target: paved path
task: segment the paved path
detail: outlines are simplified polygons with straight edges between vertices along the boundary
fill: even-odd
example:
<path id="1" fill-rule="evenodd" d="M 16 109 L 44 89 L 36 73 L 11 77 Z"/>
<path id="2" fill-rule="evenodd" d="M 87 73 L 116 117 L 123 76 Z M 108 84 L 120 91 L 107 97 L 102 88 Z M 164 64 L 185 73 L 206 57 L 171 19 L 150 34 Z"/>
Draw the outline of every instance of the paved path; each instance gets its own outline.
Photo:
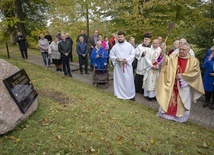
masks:
<path id="1" fill-rule="evenodd" d="M 204 108 L 202 107 L 204 99 L 204 96 L 203 96 L 196 102 L 198 103 L 193 103 L 191 109 L 191 114 L 189 120 L 193 123 L 195 123 L 199 125 L 204 126 L 208 128 L 213 130 L 214 128 L 214 110 L 210 110 L 209 108 Z M 91 74 L 85 74 L 81 75 L 78 69 L 78 63 L 71 62 L 73 63 L 70 63 L 71 68 L 73 77 L 73 79 L 80 81 L 89 85 L 93 86 L 92 80 L 93 72 L 88 72 Z M 142 94 L 137 93 L 135 98 L 137 103 L 143 104 L 152 108 L 158 110 L 158 103 L 155 101 L 148 101 L 148 100 L 144 98 Z M 28 61 L 40 66 L 44 66 L 44 64 L 41 56 L 36 56 L 28 58 Z M 108 88 L 105 87 L 105 85 L 98 85 L 98 88 L 102 89 L 109 92 L 113 93 L 113 82 L 114 81 L 110 80 Z M 51 63 L 51 68 L 48 69 L 54 71 L 56 70 L 54 65 L 52 64 Z M 112 74 L 110 71 L 110 78 L 111 80 L 112 78 Z M 64 73 L 62 72 L 61 72 L 62 74 Z"/>

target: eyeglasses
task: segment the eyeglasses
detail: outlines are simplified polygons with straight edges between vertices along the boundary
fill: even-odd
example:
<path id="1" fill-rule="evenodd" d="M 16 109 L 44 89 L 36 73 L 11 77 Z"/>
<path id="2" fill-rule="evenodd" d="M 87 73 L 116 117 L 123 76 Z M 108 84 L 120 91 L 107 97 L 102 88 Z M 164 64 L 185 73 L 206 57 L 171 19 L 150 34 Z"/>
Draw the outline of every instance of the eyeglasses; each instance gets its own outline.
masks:
<path id="1" fill-rule="evenodd" d="M 185 49 L 179 48 L 180 51 L 186 51 L 188 49 Z"/>

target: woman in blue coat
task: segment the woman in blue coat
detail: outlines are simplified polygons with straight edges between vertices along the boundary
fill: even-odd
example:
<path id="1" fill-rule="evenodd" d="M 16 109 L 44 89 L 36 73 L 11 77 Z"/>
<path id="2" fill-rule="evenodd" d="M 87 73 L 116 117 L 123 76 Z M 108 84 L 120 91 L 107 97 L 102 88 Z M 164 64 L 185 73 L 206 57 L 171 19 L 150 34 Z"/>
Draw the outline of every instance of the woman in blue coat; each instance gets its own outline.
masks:
<path id="1" fill-rule="evenodd" d="M 210 105 L 210 109 L 213 110 L 214 108 L 214 47 L 210 49 L 212 50 L 212 51 L 211 55 L 207 56 L 203 64 L 202 63 L 202 68 L 206 70 L 205 71 L 203 78 L 203 83 L 205 91 L 205 103 L 203 105 L 204 108 Z M 210 101 L 212 95 L 213 101 L 211 104 Z"/>
<path id="2" fill-rule="evenodd" d="M 95 48 L 92 50 L 91 55 L 91 64 L 89 65 L 93 65 L 96 69 L 107 69 L 107 67 L 108 53 L 102 46 L 102 42 L 100 41 L 98 41 Z"/>

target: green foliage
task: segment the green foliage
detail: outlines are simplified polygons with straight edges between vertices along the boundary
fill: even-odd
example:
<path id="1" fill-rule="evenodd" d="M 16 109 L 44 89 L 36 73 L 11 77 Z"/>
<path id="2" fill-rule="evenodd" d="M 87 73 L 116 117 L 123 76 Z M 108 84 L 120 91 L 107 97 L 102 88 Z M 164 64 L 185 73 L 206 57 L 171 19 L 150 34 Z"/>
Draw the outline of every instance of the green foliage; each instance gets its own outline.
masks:
<path id="1" fill-rule="evenodd" d="M 201 11 L 203 16 L 202 17 L 200 20 L 200 21 L 195 27 L 195 32 L 193 34 L 192 41 L 196 44 L 201 48 L 203 49 L 207 49 L 214 45 L 214 40 L 213 42 L 214 36 L 214 0 L 212 3 L 211 1 L 202 6 Z"/>
<path id="2" fill-rule="evenodd" d="M 42 0 L 30 0 L 22 1 L 22 8 L 24 16 L 24 20 L 22 21 L 16 17 L 15 12 L 15 6 L 14 1 L 10 0 L 11 1 L 4 1 L 6 0 L 0 2 L 0 10 L 2 18 L 1 25 L 0 30 L 1 28 L 2 33 L 5 37 L 1 39 L 8 38 L 12 35 L 15 36 L 18 30 L 18 23 L 20 23 L 24 24 L 25 29 L 27 33 L 28 39 L 28 43 L 32 46 L 34 46 L 35 42 L 38 40 L 34 40 L 35 36 L 31 36 L 31 31 L 34 31 L 38 29 L 45 29 L 47 20 L 45 15 L 48 9 L 48 6 L 46 1 Z"/>
<path id="3" fill-rule="evenodd" d="M 58 30 L 69 33 L 71 37 L 75 40 L 81 29 L 87 29 L 86 24 L 86 16 L 88 12 L 90 30 L 89 31 L 90 35 L 93 34 L 94 29 L 98 29 L 101 34 L 111 36 L 109 35 L 120 30 L 127 32 L 127 39 L 131 36 L 135 37 L 138 43 L 142 42 L 143 35 L 146 31 L 152 33 L 153 39 L 160 35 L 165 39 L 168 29 L 169 22 L 174 22 L 176 26 L 171 33 L 169 38 L 167 44 L 171 45 L 173 41 L 182 37 L 187 38 L 188 42 L 196 44 L 198 47 L 206 48 L 212 45 L 211 41 L 213 37 L 213 1 L 189 0 L 132 0 L 88 0 L 68 0 L 64 1 L 54 0 L 46 0 L 48 1 L 40 0 L 27 0 L 23 2 L 23 11 L 25 15 L 25 20 L 23 22 L 27 30 L 28 35 L 33 33 L 30 31 L 38 31 L 48 29 L 53 36 L 57 35 Z M 1 30 L 6 33 L 6 29 L 12 26 L 16 26 L 16 22 L 21 22 L 15 18 L 13 13 L 14 5 L 12 0 L 9 1 L 3 0 L 0 6 L 1 14 L 9 17 L 3 16 L 1 23 Z M 30 42 L 33 46 L 37 40 L 31 43 L 36 37 L 29 35 Z"/>

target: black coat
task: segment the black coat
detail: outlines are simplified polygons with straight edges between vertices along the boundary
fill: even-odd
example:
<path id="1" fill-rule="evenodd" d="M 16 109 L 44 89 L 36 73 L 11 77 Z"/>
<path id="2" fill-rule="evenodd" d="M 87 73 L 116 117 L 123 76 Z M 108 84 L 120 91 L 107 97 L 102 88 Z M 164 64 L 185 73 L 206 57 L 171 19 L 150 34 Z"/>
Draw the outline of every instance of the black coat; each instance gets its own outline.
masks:
<path id="1" fill-rule="evenodd" d="M 47 35 L 43 38 L 46 38 L 48 41 L 50 45 L 52 41 L 52 36 L 51 35 Z"/>
<path id="2" fill-rule="evenodd" d="M 25 37 L 21 35 L 22 36 L 17 36 L 16 39 L 17 44 L 18 43 L 20 50 L 24 50 L 28 48 L 27 47 L 26 38 Z"/>
<path id="3" fill-rule="evenodd" d="M 71 47 L 71 53 L 72 51 L 73 41 L 71 37 L 67 37 L 66 39 L 67 43 L 68 41 Z"/>
<path id="4" fill-rule="evenodd" d="M 58 44 L 58 49 L 61 54 L 61 57 L 66 57 L 65 54 L 66 53 L 68 53 L 69 56 L 71 52 L 71 46 L 69 42 L 70 41 L 65 40 L 67 41 L 60 41 Z"/>

